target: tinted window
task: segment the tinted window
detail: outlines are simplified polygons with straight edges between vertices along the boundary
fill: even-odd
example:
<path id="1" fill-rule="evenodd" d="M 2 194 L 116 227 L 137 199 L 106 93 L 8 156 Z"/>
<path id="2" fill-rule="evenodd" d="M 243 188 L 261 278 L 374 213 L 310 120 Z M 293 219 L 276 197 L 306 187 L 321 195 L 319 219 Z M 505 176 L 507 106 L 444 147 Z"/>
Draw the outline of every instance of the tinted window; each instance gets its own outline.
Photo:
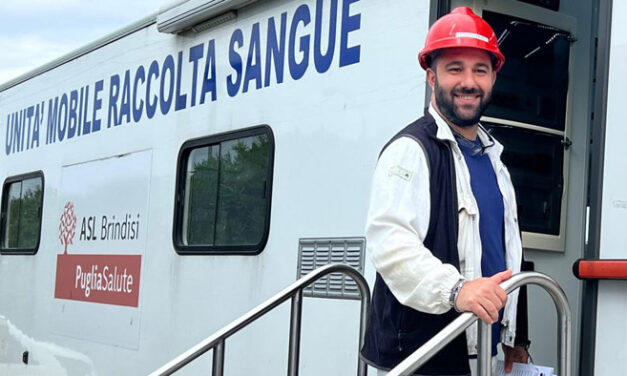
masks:
<path id="1" fill-rule="evenodd" d="M 485 114 L 487 116 L 512 120 L 564 131 L 569 71 L 569 33 L 552 27 L 517 18 L 487 11 L 483 11 L 483 17 L 493 28 L 499 40 L 500 48 L 506 59 L 505 63 L 499 73 L 493 92 L 492 101 Z"/>
<path id="2" fill-rule="evenodd" d="M 516 192 L 518 207 L 519 223 L 522 231 L 559 235 L 562 196 L 563 188 L 563 158 L 564 148 L 562 144 L 562 137 L 550 134 L 518 128 L 507 127 L 484 123 L 492 135 L 504 145 L 502 160 L 509 170 Z"/>
<path id="3" fill-rule="evenodd" d="M 3 253 L 36 253 L 40 239 L 41 221 L 41 216 L 43 200 L 43 178 L 41 173 L 36 173 L 9 178 L 6 181 L 3 188 L 2 212 L 1 249 Z"/>
<path id="4" fill-rule="evenodd" d="M 185 207 L 185 220 L 184 245 L 195 245 L 199 244 L 214 245 L 214 240 L 218 185 L 219 157 L 219 145 L 196 148 L 191 151 L 187 164 L 186 188 L 185 192 L 186 198 L 184 203 Z"/>
<path id="5" fill-rule="evenodd" d="M 180 253 L 208 252 L 213 253 L 256 253 L 262 250 L 268 236 L 271 192 L 272 165 L 274 148 L 272 135 L 269 127 L 260 127 L 190 142 L 183 146 L 179 168 L 179 200 L 175 223 L 175 242 Z"/>

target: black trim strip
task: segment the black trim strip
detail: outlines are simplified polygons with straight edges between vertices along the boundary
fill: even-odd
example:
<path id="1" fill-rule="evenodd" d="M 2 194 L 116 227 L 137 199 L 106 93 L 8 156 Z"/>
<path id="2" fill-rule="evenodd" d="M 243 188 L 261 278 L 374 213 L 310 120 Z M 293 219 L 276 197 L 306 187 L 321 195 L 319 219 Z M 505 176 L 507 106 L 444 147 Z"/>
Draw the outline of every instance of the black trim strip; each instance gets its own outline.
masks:
<path id="1" fill-rule="evenodd" d="M 599 0 L 597 8 L 592 8 L 599 13 L 591 18 L 596 24 L 597 33 L 592 42 L 596 47 L 594 61 L 593 92 L 591 92 L 593 117 L 591 121 L 590 160 L 588 171 L 589 175 L 588 202 L 590 209 L 589 240 L 583 256 L 587 259 L 598 259 L 600 243 L 602 210 L 603 172 L 604 162 L 607 96 L 609 77 L 609 65 L 611 38 L 612 0 Z M 583 283 L 581 325 L 579 347 L 579 371 L 581 375 L 594 375 L 595 359 L 598 284 L 597 280 L 588 280 Z"/>

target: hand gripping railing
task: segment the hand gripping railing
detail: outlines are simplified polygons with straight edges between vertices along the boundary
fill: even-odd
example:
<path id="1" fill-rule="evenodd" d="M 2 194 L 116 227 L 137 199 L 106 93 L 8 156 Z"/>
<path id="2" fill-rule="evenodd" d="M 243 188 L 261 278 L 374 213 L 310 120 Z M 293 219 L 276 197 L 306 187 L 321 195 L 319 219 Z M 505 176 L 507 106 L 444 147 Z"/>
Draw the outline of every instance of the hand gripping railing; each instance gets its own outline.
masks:
<path id="1" fill-rule="evenodd" d="M 545 289 L 553 300 L 557 310 L 559 323 L 558 330 L 558 363 L 557 374 L 561 376 L 571 376 L 570 360 L 571 354 L 571 314 L 566 296 L 562 289 L 553 279 L 541 273 L 533 272 L 522 272 L 499 284 L 508 294 L 523 285 L 530 284 L 535 284 Z M 410 375 L 478 319 L 476 315 L 471 312 L 465 312 L 447 326 L 389 372 L 387 376 L 405 376 Z M 478 375 L 485 376 L 491 376 L 491 353 L 490 349 L 491 333 L 491 325 L 479 320 L 478 338 L 479 342 L 478 367 Z"/>
<path id="2" fill-rule="evenodd" d="M 170 375 L 186 365 L 209 350 L 214 349 L 213 356 L 212 376 L 224 376 L 224 366 L 225 344 L 226 339 L 276 307 L 291 297 L 290 335 L 287 376 L 297 376 L 299 372 L 300 337 L 301 325 L 303 289 L 322 277 L 332 273 L 340 273 L 351 277 L 359 287 L 361 303 L 359 343 L 359 350 L 362 346 L 364 341 L 366 321 L 370 303 L 370 293 L 368 285 L 363 276 L 354 268 L 341 264 L 329 264 L 311 272 L 280 292 L 212 335 L 208 337 L 163 366 L 151 373 L 150 376 Z M 367 370 L 366 363 L 359 358 L 357 376 L 366 376 Z"/>

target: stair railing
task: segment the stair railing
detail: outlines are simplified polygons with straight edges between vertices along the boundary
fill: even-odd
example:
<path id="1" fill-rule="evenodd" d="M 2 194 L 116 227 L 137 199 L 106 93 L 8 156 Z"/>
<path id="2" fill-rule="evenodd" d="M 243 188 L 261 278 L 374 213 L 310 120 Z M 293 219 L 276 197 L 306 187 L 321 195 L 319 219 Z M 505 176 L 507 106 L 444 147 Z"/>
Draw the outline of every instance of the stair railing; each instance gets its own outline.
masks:
<path id="1" fill-rule="evenodd" d="M 478 375 L 485 376 L 491 376 L 491 353 L 490 349 L 491 333 L 491 325 L 483 322 L 473 312 L 465 312 L 448 325 L 389 372 L 387 376 L 407 376 L 412 375 L 414 371 L 423 365 L 434 355 L 476 321 L 479 320 L 478 337 L 479 344 L 478 355 Z M 523 285 L 532 284 L 537 285 L 546 290 L 553 300 L 558 314 L 558 326 L 557 330 L 558 348 L 558 356 L 557 375 L 564 376 L 571 376 L 571 367 L 570 363 L 571 355 L 571 313 L 565 293 L 559 285 L 551 278 L 544 274 L 536 272 L 522 272 L 499 284 L 508 294 Z"/>
<path id="2" fill-rule="evenodd" d="M 360 326 L 358 350 L 362 348 L 370 302 L 370 291 L 367 283 L 359 271 L 349 266 L 342 264 L 329 264 L 313 271 L 298 280 L 280 292 L 213 334 L 192 347 L 177 357 L 150 374 L 150 376 L 170 375 L 213 348 L 213 355 L 212 376 L 224 376 L 225 340 L 270 311 L 291 297 L 291 308 L 287 376 L 297 376 L 299 372 L 301 326 L 303 291 L 306 287 L 325 276 L 334 273 L 340 273 L 349 277 L 354 280 L 359 290 L 361 303 L 360 320 Z M 358 359 L 357 376 L 367 376 L 367 366 L 363 360 Z"/>

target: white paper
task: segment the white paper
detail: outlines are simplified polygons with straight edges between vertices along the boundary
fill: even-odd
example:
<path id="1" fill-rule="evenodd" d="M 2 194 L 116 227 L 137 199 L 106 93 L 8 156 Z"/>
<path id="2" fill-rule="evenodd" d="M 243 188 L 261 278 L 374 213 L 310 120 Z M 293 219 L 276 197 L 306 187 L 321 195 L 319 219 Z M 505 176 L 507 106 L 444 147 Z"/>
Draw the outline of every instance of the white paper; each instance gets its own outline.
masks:
<path id="1" fill-rule="evenodd" d="M 506 374 L 504 370 L 504 362 L 500 360 L 498 362 L 498 376 L 504 375 L 515 376 L 555 376 L 554 371 L 552 367 L 547 367 L 538 365 L 530 364 L 523 364 L 514 362 L 513 367 L 511 372 Z"/>

